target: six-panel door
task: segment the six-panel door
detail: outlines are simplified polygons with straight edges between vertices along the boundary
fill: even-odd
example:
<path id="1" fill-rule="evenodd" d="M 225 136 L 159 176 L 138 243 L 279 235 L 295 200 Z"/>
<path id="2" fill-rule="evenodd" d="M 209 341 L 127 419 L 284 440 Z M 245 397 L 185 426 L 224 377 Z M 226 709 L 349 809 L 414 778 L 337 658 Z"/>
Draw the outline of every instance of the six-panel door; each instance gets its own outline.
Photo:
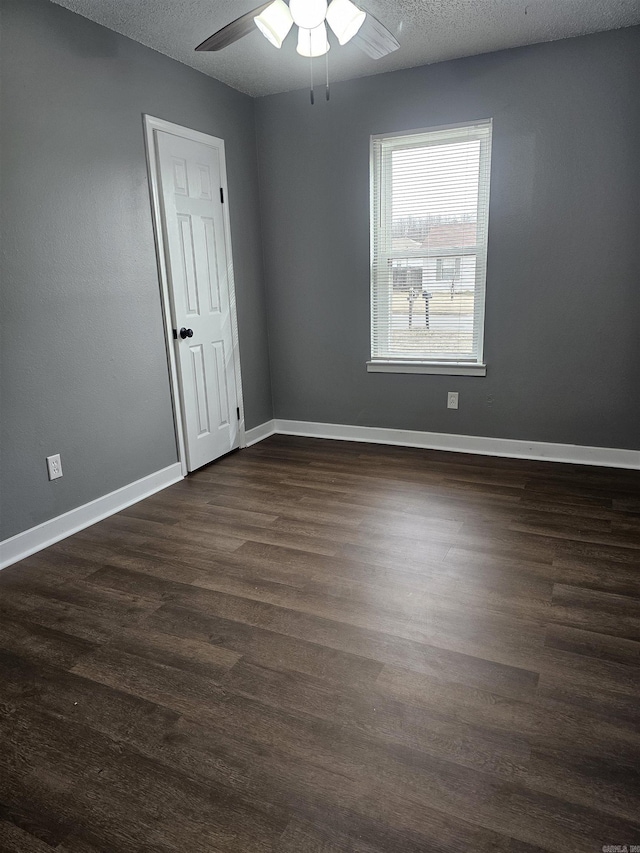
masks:
<path id="1" fill-rule="evenodd" d="M 217 148 L 168 133 L 156 131 L 156 145 L 161 193 L 162 214 L 174 328 L 179 332 L 175 342 L 183 417 L 188 470 L 194 470 L 237 447 L 239 439 L 229 282 L 231 257 L 226 245 L 222 207 L 219 152 Z"/>

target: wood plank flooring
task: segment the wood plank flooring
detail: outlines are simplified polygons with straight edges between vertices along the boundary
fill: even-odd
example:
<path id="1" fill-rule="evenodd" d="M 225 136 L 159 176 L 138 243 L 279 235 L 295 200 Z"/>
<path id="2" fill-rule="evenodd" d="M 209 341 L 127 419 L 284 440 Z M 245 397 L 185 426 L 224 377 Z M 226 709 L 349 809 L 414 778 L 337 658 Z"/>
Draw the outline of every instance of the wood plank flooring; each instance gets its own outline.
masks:
<path id="1" fill-rule="evenodd" d="M 7 853 L 171 853 L 416 853 L 464 851 L 471 853 L 587 853 L 611 845 L 640 845 L 640 472 L 523 461 L 276 436 L 203 469 L 186 480 L 0 573 L 0 850 Z"/>

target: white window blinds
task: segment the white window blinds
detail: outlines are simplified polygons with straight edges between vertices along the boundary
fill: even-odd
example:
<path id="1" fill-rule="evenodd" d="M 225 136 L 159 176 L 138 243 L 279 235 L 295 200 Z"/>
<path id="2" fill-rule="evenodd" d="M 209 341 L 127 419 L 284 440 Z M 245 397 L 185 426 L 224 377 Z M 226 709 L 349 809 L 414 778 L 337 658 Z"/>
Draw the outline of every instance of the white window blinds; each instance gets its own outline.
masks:
<path id="1" fill-rule="evenodd" d="M 491 119 L 466 125 L 393 135 L 372 136 L 372 247 L 371 326 L 372 362 L 408 362 L 438 364 L 481 364 L 483 355 L 484 304 L 491 147 Z"/>

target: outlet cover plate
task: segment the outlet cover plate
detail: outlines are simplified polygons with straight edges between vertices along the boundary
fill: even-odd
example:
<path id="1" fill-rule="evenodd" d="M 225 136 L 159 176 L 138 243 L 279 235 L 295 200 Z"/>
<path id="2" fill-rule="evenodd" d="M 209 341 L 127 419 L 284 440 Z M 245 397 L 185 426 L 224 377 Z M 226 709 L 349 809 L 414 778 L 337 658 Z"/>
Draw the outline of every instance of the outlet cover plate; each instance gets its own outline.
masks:
<path id="1" fill-rule="evenodd" d="M 448 392 L 447 403 L 447 408 L 452 409 L 458 409 L 459 392 Z"/>
<path id="2" fill-rule="evenodd" d="M 61 463 L 61 457 L 59 453 L 46 458 L 49 480 L 54 480 L 62 477 L 63 475 Z"/>

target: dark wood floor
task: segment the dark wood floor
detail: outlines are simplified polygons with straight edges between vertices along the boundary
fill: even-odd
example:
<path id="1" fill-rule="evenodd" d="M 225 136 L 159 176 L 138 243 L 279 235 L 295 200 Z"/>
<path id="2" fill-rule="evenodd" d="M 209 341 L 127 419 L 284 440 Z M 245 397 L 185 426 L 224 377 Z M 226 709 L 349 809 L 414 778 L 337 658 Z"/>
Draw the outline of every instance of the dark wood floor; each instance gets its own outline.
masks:
<path id="1" fill-rule="evenodd" d="M 216 464 L 0 574 L 0 850 L 78 853 L 145 851 L 193 853 L 423 853 L 430 851 L 589 853 L 608 845 L 640 844 L 640 473 L 275 436 Z"/>

